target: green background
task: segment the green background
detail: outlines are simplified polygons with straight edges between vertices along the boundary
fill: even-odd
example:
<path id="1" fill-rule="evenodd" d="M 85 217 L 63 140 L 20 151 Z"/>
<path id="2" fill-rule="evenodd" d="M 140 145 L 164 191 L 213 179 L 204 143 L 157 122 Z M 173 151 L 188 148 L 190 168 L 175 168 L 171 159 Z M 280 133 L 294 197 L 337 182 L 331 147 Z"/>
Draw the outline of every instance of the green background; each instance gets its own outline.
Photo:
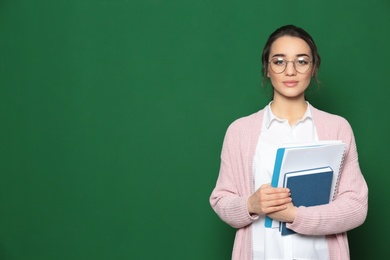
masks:
<path id="1" fill-rule="evenodd" d="M 270 100 L 270 86 L 261 86 L 261 52 L 267 37 L 279 26 L 291 23 L 305 28 L 316 40 L 323 61 L 319 75 L 321 87 L 313 86 L 308 94 L 310 102 L 318 108 L 344 116 L 354 128 L 362 171 L 369 185 L 369 213 L 365 224 L 348 233 L 352 259 L 380 259 L 388 254 L 390 220 L 388 185 L 390 180 L 388 167 L 390 138 L 389 108 L 390 30 L 390 4 L 388 0 L 364 1 L 300 1 L 162 0 L 60 0 L 54 1 L 0 0 L 0 260 L 77 259 L 230 259 L 235 230 L 222 222 L 212 210 L 208 200 L 218 175 L 220 150 L 227 126 L 236 118 L 250 114 L 264 107 Z"/>

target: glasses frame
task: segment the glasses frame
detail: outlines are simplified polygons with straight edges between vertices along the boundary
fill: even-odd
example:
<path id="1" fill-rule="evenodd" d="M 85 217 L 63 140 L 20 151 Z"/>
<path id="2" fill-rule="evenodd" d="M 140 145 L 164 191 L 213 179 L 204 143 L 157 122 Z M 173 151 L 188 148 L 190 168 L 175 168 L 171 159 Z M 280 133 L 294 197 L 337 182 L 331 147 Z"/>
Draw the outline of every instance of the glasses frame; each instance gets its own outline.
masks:
<path id="1" fill-rule="evenodd" d="M 308 69 L 304 72 L 301 72 L 297 70 L 295 64 L 299 59 L 306 58 L 306 56 L 304 57 L 297 57 L 296 59 L 292 60 L 287 60 L 281 57 L 275 57 L 271 59 L 268 63 L 271 70 L 276 74 L 280 74 L 284 72 L 286 72 L 285 71 L 287 67 L 289 62 L 292 62 L 293 64 L 294 69 L 297 73 L 302 74 L 303 74 L 309 71 L 312 66 L 313 63 L 312 58 L 311 60 L 308 56 L 307 58 L 309 58 L 309 65 Z M 283 70 L 280 72 L 276 72 L 272 69 L 272 65 L 271 62 L 276 59 L 280 60 L 284 60 L 285 61 L 285 65 Z"/>

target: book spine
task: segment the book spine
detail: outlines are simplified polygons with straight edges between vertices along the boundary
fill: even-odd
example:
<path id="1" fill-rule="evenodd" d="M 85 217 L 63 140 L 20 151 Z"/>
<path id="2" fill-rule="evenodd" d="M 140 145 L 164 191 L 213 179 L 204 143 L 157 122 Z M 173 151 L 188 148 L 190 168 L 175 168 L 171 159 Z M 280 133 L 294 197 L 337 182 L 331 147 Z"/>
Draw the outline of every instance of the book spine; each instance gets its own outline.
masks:
<path id="1" fill-rule="evenodd" d="M 271 182 L 271 186 L 273 187 L 277 187 L 278 185 L 279 178 L 280 174 L 280 171 L 284 155 L 285 149 L 286 148 L 279 148 L 277 151 L 275 162 L 274 169 Z M 270 228 L 272 227 L 272 223 L 273 221 L 270 217 L 266 216 L 265 219 L 265 227 Z"/>

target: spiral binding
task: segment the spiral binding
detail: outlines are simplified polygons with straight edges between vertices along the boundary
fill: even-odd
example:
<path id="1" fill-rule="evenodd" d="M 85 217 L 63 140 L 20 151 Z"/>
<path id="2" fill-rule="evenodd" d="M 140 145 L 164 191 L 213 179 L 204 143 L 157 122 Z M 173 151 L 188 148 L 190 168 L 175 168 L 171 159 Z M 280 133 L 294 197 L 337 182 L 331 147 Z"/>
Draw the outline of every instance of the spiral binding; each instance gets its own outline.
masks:
<path id="1" fill-rule="evenodd" d="M 336 183 L 334 188 L 334 192 L 332 197 L 332 201 L 334 200 L 338 192 L 338 188 L 339 182 L 343 167 L 344 163 L 344 161 L 346 154 L 346 145 L 344 148 L 343 154 L 341 158 L 339 170 L 337 177 Z"/>

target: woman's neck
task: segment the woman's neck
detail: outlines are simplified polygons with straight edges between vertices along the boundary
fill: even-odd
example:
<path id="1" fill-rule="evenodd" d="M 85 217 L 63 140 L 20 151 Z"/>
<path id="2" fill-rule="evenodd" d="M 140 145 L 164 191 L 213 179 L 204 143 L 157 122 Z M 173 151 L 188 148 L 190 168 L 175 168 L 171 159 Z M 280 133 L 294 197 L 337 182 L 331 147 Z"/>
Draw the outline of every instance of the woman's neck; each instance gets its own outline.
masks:
<path id="1" fill-rule="evenodd" d="M 296 99 L 280 99 L 276 98 L 278 99 L 274 99 L 271 105 L 272 112 L 279 118 L 288 120 L 291 126 L 297 123 L 297 121 L 301 119 L 304 115 L 307 109 L 307 103 L 304 98 Z"/>

